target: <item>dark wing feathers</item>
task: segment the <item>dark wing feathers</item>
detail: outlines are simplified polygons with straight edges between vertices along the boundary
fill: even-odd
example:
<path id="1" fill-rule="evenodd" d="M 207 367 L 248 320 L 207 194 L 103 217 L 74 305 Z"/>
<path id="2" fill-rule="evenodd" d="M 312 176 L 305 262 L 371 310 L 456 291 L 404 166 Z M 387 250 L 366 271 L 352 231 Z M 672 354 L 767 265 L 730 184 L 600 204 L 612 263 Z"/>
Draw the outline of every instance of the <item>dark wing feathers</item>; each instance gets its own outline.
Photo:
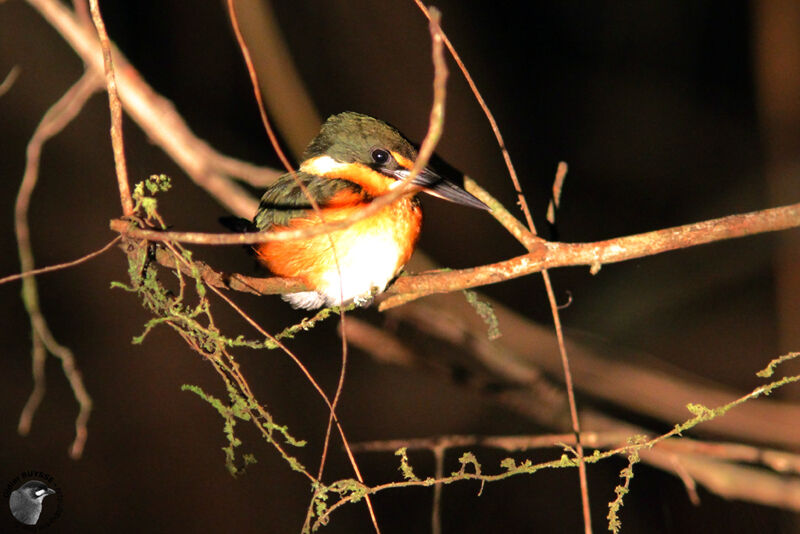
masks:
<path id="1" fill-rule="evenodd" d="M 275 226 L 287 226 L 292 219 L 303 215 L 313 208 L 302 188 L 298 185 L 297 181 L 302 182 L 308 192 L 316 201 L 321 208 L 325 207 L 335 196 L 343 191 L 348 190 L 357 193 L 362 193 L 362 187 L 350 181 L 339 179 L 331 179 L 298 171 L 293 174 L 282 175 L 273 185 L 268 188 L 262 197 L 253 223 L 258 230 L 267 230 Z"/>

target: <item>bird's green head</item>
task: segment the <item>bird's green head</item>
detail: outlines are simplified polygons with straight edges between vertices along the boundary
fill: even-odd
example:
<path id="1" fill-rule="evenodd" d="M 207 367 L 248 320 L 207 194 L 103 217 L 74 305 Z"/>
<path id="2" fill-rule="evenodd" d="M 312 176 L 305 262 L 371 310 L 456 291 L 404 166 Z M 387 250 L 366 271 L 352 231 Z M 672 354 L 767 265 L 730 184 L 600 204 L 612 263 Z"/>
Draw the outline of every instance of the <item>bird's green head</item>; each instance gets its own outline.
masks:
<path id="1" fill-rule="evenodd" d="M 357 163 L 378 170 L 394 170 L 398 167 L 408 168 L 416 158 L 416 151 L 397 129 L 382 121 L 366 115 L 354 112 L 344 112 L 329 117 L 322 126 L 319 133 L 308 146 L 303 156 L 304 161 L 321 156 L 327 156 L 340 163 Z"/>
<path id="2" fill-rule="evenodd" d="M 343 179 L 356 183 L 371 195 L 383 194 L 395 187 L 410 175 L 418 152 L 399 131 L 383 121 L 356 112 L 343 112 L 328 118 L 322 126 L 320 132 L 311 142 L 304 153 L 300 171 L 319 176 Z M 484 204 L 454 183 L 443 178 L 430 168 L 424 168 L 410 182 L 420 190 L 450 201 L 487 210 Z"/>

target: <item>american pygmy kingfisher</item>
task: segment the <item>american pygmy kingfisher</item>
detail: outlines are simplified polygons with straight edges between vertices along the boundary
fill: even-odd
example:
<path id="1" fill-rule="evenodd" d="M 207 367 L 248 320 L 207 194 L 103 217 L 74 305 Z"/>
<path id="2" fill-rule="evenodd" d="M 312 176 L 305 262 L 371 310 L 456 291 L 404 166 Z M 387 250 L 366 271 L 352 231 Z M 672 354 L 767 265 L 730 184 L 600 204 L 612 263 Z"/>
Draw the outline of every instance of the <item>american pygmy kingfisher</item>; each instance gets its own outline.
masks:
<path id="1" fill-rule="evenodd" d="M 374 214 L 343 229 L 299 240 L 263 242 L 253 247 L 258 260 L 277 276 L 300 278 L 310 290 L 282 296 L 295 308 L 312 309 L 355 301 L 358 305 L 366 305 L 398 275 L 412 254 L 420 233 L 422 214 L 416 194 L 421 191 L 456 203 L 488 210 L 486 205 L 454 183 L 442 177 L 429 168 L 425 168 L 410 181 L 414 186 L 409 195 L 402 197 Z M 344 112 L 328 118 L 306 149 L 298 171 L 281 176 L 263 195 L 253 225 L 258 230 L 296 229 L 346 219 L 362 207 L 399 185 L 411 172 L 417 153 L 409 141 L 393 127 L 372 117 L 352 112 Z M 316 213 L 306 194 L 313 197 L 320 211 Z"/>

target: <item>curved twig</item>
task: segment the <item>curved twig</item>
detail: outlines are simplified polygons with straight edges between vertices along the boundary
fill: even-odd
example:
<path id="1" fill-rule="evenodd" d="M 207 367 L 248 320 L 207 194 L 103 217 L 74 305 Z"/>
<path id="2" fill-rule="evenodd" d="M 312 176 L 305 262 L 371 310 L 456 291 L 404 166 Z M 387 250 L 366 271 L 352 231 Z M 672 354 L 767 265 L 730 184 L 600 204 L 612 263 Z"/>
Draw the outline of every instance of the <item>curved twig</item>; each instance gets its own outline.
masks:
<path id="1" fill-rule="evenodd" d="M 50 331 L 46 320 L 40 309 L 37 286 L 34 276 L 23 276 L 23 300 L 30 319 L 33 331 L 33 368 L 34 388 L 20 415 L 18 430 L 23 436 L 29 432 L 34 415 L 44 395 L 45 389 L 44 367 L 45 361 L 45 349 L 61 360 L 63 370 L 79 406 L 79 412 L 75 422 L 76 436 L 70 448 L 70 455 L 74 458 L 81 457 L 87 436 L 87 424 L 92 408 L 92 401 L 85 387 L 71 350 L 57 342 Z M 28 220 L 28 209 L 31 197 L 37 182 L 42 148 L 44 143 L 59 132 L 77 116 L 88 99 L 101 87 L 99 77 L 93 72 L 87 70 L 76 83 L 47 111 L 29 141 L 26 152 L 26 165 L 15 206 L 15 229 L 18 245 L 22 275 L 35 269 Z"/>

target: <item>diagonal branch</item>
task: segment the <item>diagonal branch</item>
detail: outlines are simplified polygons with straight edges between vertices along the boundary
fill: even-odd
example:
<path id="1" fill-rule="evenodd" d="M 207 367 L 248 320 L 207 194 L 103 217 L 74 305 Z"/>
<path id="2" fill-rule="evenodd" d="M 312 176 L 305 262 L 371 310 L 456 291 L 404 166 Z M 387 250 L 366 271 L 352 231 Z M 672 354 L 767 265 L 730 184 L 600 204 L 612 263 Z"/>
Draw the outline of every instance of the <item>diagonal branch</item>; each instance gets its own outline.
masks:
<path id="1" fill-rule="evenodd" d="M 639 234 L 590 243 L 570 243 L 542 242 L 539 247 L 527 254 L 492 264 L 460 270 L 401 277 L 388 292 L 391 296 L 381 303 L 381 311 L 393 307 L 403 294 L 413 294 L 413 298 L 404 302 L 435 293 L 441 293 L 506 281 L 546 269 L 581 265 L 590 266 L 593 274 L 597 273 L 604 264 L 610 264 L 734 238 L 800 227 L 800 204 L 785 206 L 731 216 Z"/>

